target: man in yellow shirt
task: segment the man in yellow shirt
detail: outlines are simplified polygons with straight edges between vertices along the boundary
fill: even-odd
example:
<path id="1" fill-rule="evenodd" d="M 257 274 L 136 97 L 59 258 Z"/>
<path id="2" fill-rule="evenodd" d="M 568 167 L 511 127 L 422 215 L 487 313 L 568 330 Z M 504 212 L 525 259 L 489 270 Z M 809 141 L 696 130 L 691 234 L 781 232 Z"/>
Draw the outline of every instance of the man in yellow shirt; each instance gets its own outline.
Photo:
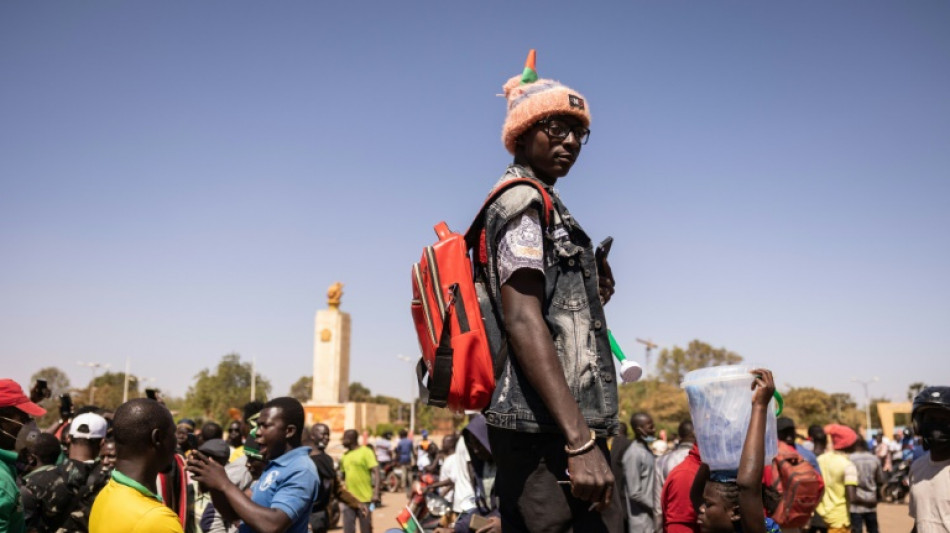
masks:
<path id="1" fill-rule="evenodd" d="M 176 446 L 175 425 L 172 416 L 164 406 L 153 400 L 144 398 L 132 400 L 120 406 L 115 412 L 113 425 L 115 438 L 116 460 L 111 480 L 97 497 L 91 511 L 89 526 L 90 533 L 184 533 L 176 514 L 162 503 L 161 497 L 156 493 L 156 480 L 158 473 L 171 467 Z"/>
<path id="2" fill-rule="evenodd" d="M 857 469 L 848 456 L 853 450 L 858 437 L 855 431 L 848 427 L 838 424 L 830 424 L 824 427 L 825 434 L 830 438 L 833 449 L 818 456 L 818 461 L 825 486 L 825 490 L 816 512 L 826 523 L 828 533 L 851 533 L 849 506 L 851 502 L 857 503 L 856 491 L 858 483 Z"/>

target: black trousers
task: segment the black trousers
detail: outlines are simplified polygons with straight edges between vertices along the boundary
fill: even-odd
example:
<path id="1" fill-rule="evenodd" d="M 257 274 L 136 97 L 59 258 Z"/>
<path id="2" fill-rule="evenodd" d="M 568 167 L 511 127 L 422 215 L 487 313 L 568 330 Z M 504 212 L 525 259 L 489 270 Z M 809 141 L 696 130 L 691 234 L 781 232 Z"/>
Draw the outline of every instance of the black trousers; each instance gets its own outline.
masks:
<path id="1" fill-rule="evenodd" d="M 614 491 L 610 506 L 601 513 L 590 509 L 591 503 L 573 497 L 569 485 L 558 485 L 558 481 L 567 480 L 567 456 L 564 450 L 565 441 L 562 435 L 523 433 L 489 427 L 489 438 L 497 469 L 495 485 L 504 532 L 540 532 L 623 533 L 623 510 L 619 493 Z M 606 439 L 597 439 L 597 450 L 588 453 L 603 453 L 606 465 L 610 463 Z"/>
<path id="2" fill-rule="evenodd" d="M 877 515 L 876 511 L 870 511 L 872 512 L 859 513 L 851 512 L 850 515 L 852 533 L 862 533 L 862 526 L 866 527 L 868 533 L 879 533 Z"/>

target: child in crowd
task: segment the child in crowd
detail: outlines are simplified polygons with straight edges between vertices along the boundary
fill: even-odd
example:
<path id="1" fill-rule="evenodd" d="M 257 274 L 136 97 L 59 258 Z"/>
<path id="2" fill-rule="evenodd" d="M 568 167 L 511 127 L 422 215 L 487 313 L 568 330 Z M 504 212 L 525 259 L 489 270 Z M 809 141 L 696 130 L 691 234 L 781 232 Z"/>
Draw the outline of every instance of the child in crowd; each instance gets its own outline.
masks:
<path id="1" fill-rule="evenodd" d="M 762 481 L 764 465 L 766 421 L 769 407 L 775 388 L 772 372 L 766 369 L 756 369 L 751 372 L 755 377 L 753 387 L 752 411 L 746 436 L 742 449 L 738 471 L 717 471 L 711 473 L 707 464 L 702 464 L 693 484 L 691 497 L 698 510 L 698 521 L 702 531 L 708 533 L 776 533 L 781 531 L 776 523 L 765 516 L 766 507 L 771 512 L 778 503 L 778 496 L 773 489 L 763 486 Z"/>

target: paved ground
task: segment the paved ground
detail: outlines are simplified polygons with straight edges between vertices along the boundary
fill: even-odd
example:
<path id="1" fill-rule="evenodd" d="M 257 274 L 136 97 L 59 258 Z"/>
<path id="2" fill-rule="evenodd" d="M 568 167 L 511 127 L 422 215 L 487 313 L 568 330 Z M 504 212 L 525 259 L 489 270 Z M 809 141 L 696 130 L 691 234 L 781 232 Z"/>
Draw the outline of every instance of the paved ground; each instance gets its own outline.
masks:
<path id="1" fill-rule="evenodd" d="M 878 508 L 879 529 L 881 533 L 909 533 L 913 526 L 913 520 L 909 517 L 907 504 L 893 504 L 881 503 Z M 406 503 L 405 493 L 383 493 L 383 507 L 373 512 L 373 529 L 375 533 L 382 533 L 391 528 L 399 528 L 395 518 Z"/>
<path id="2" fill-rule="evenodd" d="M 383 507 L 376 510 L 373 514 L 373 529 L 374 533 L 382 533 L 391 528 L 399 528 L 399 524 L 395 520 L 396 515 L 404 508 L 407 502 L 407 498 L 404 492 L 398 493 L 383 493 Z"/>
<path id="3" fill-rule="evenodd" d="M 895 504 L 881 503 L 878 507 L 878 514 L 879 528 L 882 533 L 909 533 L 913 527 L 913 520 L 910 518 L 907 504 Z"/>

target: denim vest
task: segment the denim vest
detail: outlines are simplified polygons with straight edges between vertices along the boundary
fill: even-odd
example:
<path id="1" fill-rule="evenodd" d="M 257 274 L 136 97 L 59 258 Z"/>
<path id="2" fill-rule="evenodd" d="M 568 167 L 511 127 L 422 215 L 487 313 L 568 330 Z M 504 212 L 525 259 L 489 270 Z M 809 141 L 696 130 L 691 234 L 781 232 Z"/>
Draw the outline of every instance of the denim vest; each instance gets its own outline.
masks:
<path id="1" fill-rule="evenodd" d="M 550 195 L 554 208 L 551 224 L 543 229 L 545 291 L 542 312 L 551 335 L 568 385 L 589 427 L 600 436 L 615 435 L 618 427 L 618 407 L 616 373 L 609 345 L 606 320 L 598 291 L 598 276 L 591 240 L 568 211 L 552 188 L 538 181 Z M 515 355 L 509 353 L 500 370 L 494 393 L 485 414 L 487 423 L 495 427 L 533 433 L 561 433 L 560 429 L 538 394 L 529 383 Z M 499 323 L 503 324 L 501 295 L 496 262 L 497 244 L 510 220 L 528 207 L 536 208 L 544 225 L 542 198 L 537 190 L 528 186 L 515 186 L 504 193 L 487 207 L 484 213 L 486 258 L 487 264 L 481 265 L 479 275 L 483 277 L 491 293 Z M 527 177 L 537 180 L 529 168 L 512 163 L 496 187 L 510 179 Z"/>

